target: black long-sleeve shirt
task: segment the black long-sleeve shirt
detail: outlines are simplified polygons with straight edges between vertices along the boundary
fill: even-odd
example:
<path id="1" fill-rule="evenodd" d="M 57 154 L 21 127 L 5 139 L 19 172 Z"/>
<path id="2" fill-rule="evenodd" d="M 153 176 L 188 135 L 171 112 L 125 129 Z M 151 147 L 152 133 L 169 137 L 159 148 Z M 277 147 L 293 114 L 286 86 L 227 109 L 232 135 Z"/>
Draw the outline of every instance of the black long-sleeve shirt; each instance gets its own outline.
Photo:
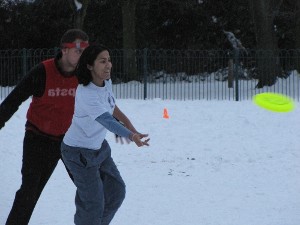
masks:
<path id="1" fill-rule="evenodd" d="M 13 115 L 18 109 L 20 105 L 30 97 L 30 96 L 39 97 L 43 96 L 45 90 L 46 78 L 46 71 L 42 62 L 31 69 L 22 79 L 7 97 L 3 101 L 0 106 L 0 130 L 5 124 Z M 60 73 L 67 76 L 72 73 L 66 73 L 61 70 L 59 66 L 58 61 L 62 55 L 60 52 L 55 58 L 55 64 Z"/>

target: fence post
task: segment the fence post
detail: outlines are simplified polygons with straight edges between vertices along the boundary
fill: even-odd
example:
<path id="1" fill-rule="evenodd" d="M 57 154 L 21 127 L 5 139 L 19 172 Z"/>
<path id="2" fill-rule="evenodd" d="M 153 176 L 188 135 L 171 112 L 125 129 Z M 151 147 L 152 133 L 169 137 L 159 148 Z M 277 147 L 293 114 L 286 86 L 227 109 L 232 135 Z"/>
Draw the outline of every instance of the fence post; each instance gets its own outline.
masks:
<path id="1" fill-rule="evenodd" d="M 228 88 L 233 88 L 233 76 L 234 78 L 233 73 L 233 60 L 231 57 L 228 61 Z"/>
<path id="2" fill-rule="evenodd" d="M 60 49 L 59 47 L 54 47 L 54 57 L 59 53 Z"/>
<path id="3" fill-rule="evenodd" d="M 239 74 L 238 75 L 239 71 L 239 67 L 238 69 L 239 61 L 239 50 L 238 48 L 234 48 L 234 69 L 235 85 L 235 100 L 238 101 L 239 101 Z"/>
<path id="4" fill-rule="evenodd" d="M 147 69 L 148 65 L 147 64 L 147 54 L 148 50 L 149 49 L 145 48 L 143 50 L 143 73 L 144 89 L 144 100 L 147 99 L 147 74 L 148 76 Z"/>
<path id="5" fill-rule="evenodd" d="M 24 77 L 26 75 L 27 71 L 27 49 L 23 48 L 22 51 L 22 76 Z"/>

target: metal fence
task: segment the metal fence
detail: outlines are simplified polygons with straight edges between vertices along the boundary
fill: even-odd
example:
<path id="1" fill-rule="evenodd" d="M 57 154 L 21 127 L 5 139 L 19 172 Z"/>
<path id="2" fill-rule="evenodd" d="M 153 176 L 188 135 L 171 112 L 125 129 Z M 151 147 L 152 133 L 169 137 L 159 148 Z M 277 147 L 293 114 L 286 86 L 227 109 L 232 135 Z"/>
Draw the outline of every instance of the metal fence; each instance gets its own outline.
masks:
<path id="1" fill-rule="evenodd" d="M 256 88 L 257 81 L 257 59 L 262 56 L 266 55 L 264 51 L 250 50 L 241 54 L 233 51 L 223 50 L 209 50 L 204 51 L 188 50 L 165 50 L 143 49 L 131 50 L 115 49 L 111 51 L 111 56 L 113 64 L 112 75 L 114 92 L 117 98 L 150 99 L 159 98 L 163 99 L 186 100 L 196 100 L 203 99 L 210 100 L 214 99 L 221 100 L 240 100 L 251 99 L 253 95 L 262 92 L 277 92 L 288 95 L 293 98 L 299 101 L 300 97 L 300 76 L 296 69 L 299 68 L 300 57 L 299 50 L 283 50 L 279 51 L 274 54 L 274 59 L 278 61 L 282 70 L 277 77 L 277 81 L 274 85 L 265 87 L 260 89 Z M 0 98 L 5 98 L 23 76 L 35 65 L 48 58 L 54 57 L 59 50 L 57 47 L 53 49 L 32 49 L 10 50 L 0 50 Z M 269 76 L 267 70 L 265 76 Z"/>

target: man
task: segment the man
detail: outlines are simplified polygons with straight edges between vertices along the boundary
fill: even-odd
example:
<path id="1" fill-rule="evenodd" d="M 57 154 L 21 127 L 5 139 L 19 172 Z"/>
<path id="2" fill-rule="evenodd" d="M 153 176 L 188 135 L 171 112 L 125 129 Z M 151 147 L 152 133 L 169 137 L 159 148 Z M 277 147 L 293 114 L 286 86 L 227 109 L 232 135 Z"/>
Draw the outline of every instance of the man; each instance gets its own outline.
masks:
<path id="1" fill-rule="evenodd" d="M 6 222 L 6 225 L 27 225 L 42 191 L 54 170 L 61 156 L 60 151 L 60 145 L 63 137 L 70 125 L 74 109 L 74 99 L 75 93 L 78 83 L 77 79 L 73 74 L 82 51 L 88 46 L 88 35 L 80 29 L 70 29 L 61 37 L 61 52 L 54 58 L 42 62 L 36 66 L 27 74 L 7 97 L 0 106 L 0 130 L 17 110 L 20 105 L 32 95 L 32 101 L 27 112 L 27 121 L 25 125 L 25 134 L 23 146 L 22 183 L 20 188 L 16 193 L 12 208 Z"/>

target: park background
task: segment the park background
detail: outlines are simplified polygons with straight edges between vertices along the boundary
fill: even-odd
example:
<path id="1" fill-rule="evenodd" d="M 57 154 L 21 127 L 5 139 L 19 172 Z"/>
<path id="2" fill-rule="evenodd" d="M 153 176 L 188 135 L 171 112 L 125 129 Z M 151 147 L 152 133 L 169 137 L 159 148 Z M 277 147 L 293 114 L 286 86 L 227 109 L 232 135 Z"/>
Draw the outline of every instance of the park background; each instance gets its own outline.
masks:
<path id="1" fill-rule="evenodd" d="M 113 133 L 106 136 L 112 148 L 113 157 L 127 185 L 127 197 L 111 225 L 258 225 L 298 225 L 300 220 L 300 191 L 299 97 L 300 1 L 286 0 L 225 0 L 158 0 L 152 1 L 138 0 L 80 0 L 37 0 L 33 1 L 9 0 L 0 0 L 0 60 L 1 102 L 30 67 L 42 59 L 26 53 L 52 50 L 50 57 L 57 50 L 60 37 L 66 29 L 77 27 L 85 30 L 94 42 L 103 43 L 120 54 L 113 62 L 120 64 L 121 73 L 112 74 L 118 105 L 129 117 L 141 132 L 150 133 L 150 147 L 139 149 L 132 144 L 124 145 L 115 142 Z M 30 100 L 24 102 L 0 133 L 1 150 L 0 155 L 0 224 L 4 224 L 21 181 L 22 145 L 26 113 Z M 60 162 L 41 196 L 29 225 L 59 225 L 72 224 L 75 207 L 74 202 L 75 188 Z M 252 103 L 253 94 L 267 91 L 287 94 L 295 100 L 295 110 L 288 113 L 274 113 L 260 108 Z M 157 63 L 164 62 L 163 66 L 153 71 L 148 68 L 137 67 L 138 52 L 154 52 L 153 56 Z M 201 72 L 188 70 L 192 52 L 205 52 L 196 59 L 208 67 L 201 67 Z M 222 63 L 211 59 L 211 54 L 222 51 Z M 245 77 L 239 76 L 250 69 L 256 70 L 255 76 Z M 243 60 L 253 53 L 254 64 L 245 64 Z M 236 84 L 246 88 L 239 89 L 240 100 L 236 102 Z M 165 107 L 170 115 L 169 119 L 162 118 Z M 230 86 L 229 71 L 233 72 L 233 87 Z M 147 99 L 144 94 L 145 81 L 147 81 Z M 11 76 L 18 77 L 10 82 Z M 195 97 L 194 92 L 201 94 Z"/>
<path id="2" fill-rule="evenodd" d="M 90 41 L 104 44 L 113 49 L 120 49 L 122 62 L 121 83 L 135 80 L 140 82 L 141 75 L 138 66 L 138 51 L 145 49 L 157 51 L 162 50 L 181 50 L 177 61 L 167 62 L 166 72 L 179 73 L 184 72 L 189 75 L 193 72 L 202 73 L 215 71 L 232 67 L 239 67 L 239 57 L 252 59 L 246 63 L 247 69 L 256 72 L 250 77 L 256 80 L 256 88 L 275 85 L 277 78 L 284 78 L 296 70 L 299 71 L 300 65 L 300 2 L 292 0 L 225 0 L 153 0 L 58 0 L 0 0 L 0 50 L 17 49 L 37 49 L 44 48 L 48 49 L 59 47 L 59 39 L 66 30 L 72 28 L 80 28 L 86 31 L 90 37 Z M 211 64 L 196 71 L 190 71 L 187 65 L 182 65 L 183 58 L 194 58 L 186 50 L 209 51 L 203 56 L 197 56 L 200 61 L 207 61 L 211 59 L 211 50 L 221 50 L 226 53 L 215 57 L 225 59 L 223 63 Z M 6 59 L 16 57 L 13 53 L 5 51 L 0 54 L 1 68 L 7 67 Z M 6 74 L 8 70 L 1 70 L 0 79 Z M 233 62 L 228 62 L 228 58 L 232 58 Z M 17 66 L 9 65 L 9 68 Z M 237 72 L 233 75 L 238 76 Z"/>

